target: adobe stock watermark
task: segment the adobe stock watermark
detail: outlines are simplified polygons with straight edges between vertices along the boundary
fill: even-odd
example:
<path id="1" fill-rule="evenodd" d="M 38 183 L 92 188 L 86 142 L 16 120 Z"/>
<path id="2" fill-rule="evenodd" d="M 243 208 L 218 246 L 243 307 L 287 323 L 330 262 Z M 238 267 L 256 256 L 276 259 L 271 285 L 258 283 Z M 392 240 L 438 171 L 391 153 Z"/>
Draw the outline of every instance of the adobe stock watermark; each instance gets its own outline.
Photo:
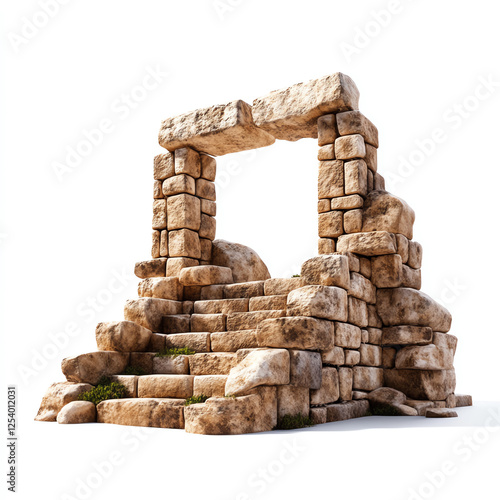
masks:
<path id="1" fill-rule="evenodd" d="M 441 290 L 440 297 L 442 303 L 449 306 L 456 302 L 456 301 L 463 293 L 467 291 L 468 287 L 464 284 L 456 277 L 452 279 L 444 279 L 444 288 Z"/>
<path id="2" fill-rule="evenodd" d="M 241 152 L 233 158 L 229 159 L 217 166 L 217 175 L 214 182 L 216 187 L 217 192 L 228 187 L 234 177 L 239 176 L 243 171 L 244 165 L 252 163 L 257 157 L 257 150 L 250 150 Z"/>
<path id="3" fill-rule="evenodd" d="M 276 458 L 270 461 L 264 466 L 260 467 L 249 476 L 246 483 L 248 489 L 237 494 L 234 500 L 251 500 L 264 493 L 270 485 L 273 485 L 286 471 L 291 465 L 299 459 L 302 454 L 306 451 L 306 447 L 300 444 L 296 438 L 291 441 L 285 441 L 281 450 Z"/>
<path id="4" fill-rule="evenodd" d="M 414 1 L 412 0 L 389 0 L 385 8 L 376 11 L 372 10 L 370 19 L 363 25 L 355 28 L 353 37 L 351 42 L 342 42 L 340 45 L 342 52 L 348 63 L 352 62 L 353 57 L 358 55 L 372 44 L 373 40 L 379 36 L 384 30 L 390 26 L 396 16 L 404 12 L 406 5 Z"/>
<path id="5" fill-rule="evenodd" d="M 63 6 L 67 5 L 72 0 L 38 0 L 39 9 L 30 16 L 21 18 L 21 25 L 18 32 L 9 32 L 7 35 L 11 47 L 16 55 L 26 45 L 32 40 L 37 37 L 40 32 L 57 16 Z"/>
<path id="6" fill-rule="evenodd" d="M 437 151 L 438 147 L 445 143 L 451 137 L 453 132 L 461 128 L 465 122 L 471 118 L 484 102 L 494 96 L 500 86 L 500 82 L 495 79 L 496 77 L 490 74 L 486 77 L 482 76 L 478 76 L 478 82 L 475 86 L 473 91 L 467 95 L 460 101 L 447 108 L 441 115 L 442 124 L 436 127 L 425 137 L 414 141 L 415 146 L 408 154 L 399 156 L 397 160 L 398 164 L 395 171 L 389 171 L 385 177 L 392 185 L 396 186 L 402 183 L 414 174 L 416 170 L 420 167 Z"/>
<path id="7" fill-rule="evenodd" d="M 154 431 L 154 429 L 145 427 L 128 430 L 121 435 L 120 442 L 125 449 L 124 451 L 114 450 L 109 453 L 104 460 L 91 462 L 91 471 L 80 477 L 75 478 L 75 485 L 71 494 L 64 493 L 60 496 L 60 500 L 87 500 L 114 474 L 117 469 L 124 465 L 131 454 L 135 454 L 140 447 L 149 437 Z"/>
<path id="8" fill-rule="evenodd" d="M 454 444 L 452 448 L 453 458 L 443 461 L 440 467 L 432 471 L 423 473 L 425 478 L 418 487 L 409 489 L 407 500 L 427 500 L 431 498 L 446 485 L 449 479 L 456 475 L 462 470 L 463 466 L 476 456 L 500 429 L 500 409 L 495 409 L 489 408 L 489 415 L 482 426 L 469 434 L 465 434 L 461 439 Z"/>
<path id="9" fill-rule="evenodd" d="M 163 70 L 157 64 L 155 68 L 150 67 L 146 67 L 145 73 L 140 82 L 125 93 L 121 93 L 120 96 L 113 100 L 110 105 L 111 114 L 99 120 L 97 124 L 90 129 L 84 129 L 81 133 L 80 137 L 71 145 L 66 146 L 65 156 L 63 161 L 54 161 L 51 166 L 55 175 L 60 182 L 64 181 L 65 176 L 73 172 L 81 165 L 85 158 L 91 155 L 104 141 L 107 136 L 116 130 L 118 123 L 125 121 L 137 107 L 147 99 L 151 92 L 155 90 L 169 77 L 170 73 Z"/>
<path id="10" fill-rule="evenodd" d="M 49 364 L 49 362 L 57 358 L 61 353 L 69 344 L 72 339 L 79 336 L 82 332 L 84 327 L 91 323 L 99 312 L 101 312 L 112 303 L 116 295 L 122 293 L 135 277 L 123 269 L 120 271 L 112 270 L 111 275 L 105 287 L 101 288 L 96 294 L 87 297 L 75 307 L 75 312 L 78 317 L 81 318 L 81 322 L 71 321 L 67 322 L 61 330 L 48 333 L 48 339 L 42 347 L 30 350 L 31 360 L 26 364 L 21 364 L 16 368 L 25 384 L 36 378 Z"/>
<path id="11" fill-rule="evenodd" d="M 224 21 L 226 14 L 234 12 L 245 0 L 215 0 L 211 3 L 218 16 L 220 20 Z"/>

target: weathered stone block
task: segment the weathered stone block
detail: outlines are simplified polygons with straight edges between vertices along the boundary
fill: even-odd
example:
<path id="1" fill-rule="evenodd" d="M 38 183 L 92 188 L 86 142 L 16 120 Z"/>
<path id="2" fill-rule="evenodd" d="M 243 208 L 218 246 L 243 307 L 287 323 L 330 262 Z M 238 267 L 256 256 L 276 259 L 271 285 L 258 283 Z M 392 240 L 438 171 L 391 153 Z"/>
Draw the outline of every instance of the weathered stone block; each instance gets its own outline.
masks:
<path id="1" fill-rule="evenodd" d="M 358 134 L 354 134 L 340 137 L 336 139 L 335 144 L 335 155 L 337 159 L 348 160 L 358 158 L 364 158 L 366 154 L 365 142 L 362 136 Z"/>
<path id="2" fill-rule="evenodd" d="M 362 365 L 374 367 L 380 367 L 382 364 L 382 348 L 378 346 L 374 345 L 366 344 L 361 344 L 359 349 L 360 355 L 360 364 Z"/>
<path id="3" fill-rule="evenodd" d="M 340 403 L 328 405 L 326 408 L 327 410 L 327 422 L 333 422 L 346 420 L 366 416 L 369 409 L 369 403 L 365 400 L 361 400 L 359 401 L 348 401 Z"/>
<path id="4" fill-rule="evenodd" d="M 232 272 L 230 268 L 208 265 L 203 266 L 197 266 L 183 269 L 180 273 L 179 279 L 182 285 L 187 286 L 204 286 L 228 283 L 232 283 Z"/>
<path id="5" fill-rule="evenodd" d="M 179 174 L 181 175 L 176 175 L 165 180 L 162 187 L 163 193 L 165 197 L 176 195 L 182 193 L 186 193 L 192 195 L 196 193 L 195 179 L 190 176 L 183 174 Z"/>
<path id="6" fill-rule="evenodd" d="M 100 351 L 140 352 L 146 350 L 150 340 L 151 335 L 151 331 L 141 326 L 130 321 L 121 321 L 117 322 L 103 322 L 98 324 L 96 328 L 96 336 L 97 346 Z"/>
<path id="7" fill-rule="evenodd" d="M 385 231 L 375 231 L 373 232 L 367 232 L 352 234 L 341 235 L 338 240 L 337 245 L 337 250 L 340 252 L 351 252 L 367 256 L 374 256 L 396 253 L 396 243 L 394 235 L 391 234 Z"/>
<path id="8" fill-rule="evenodd" d="M 182 300 L 183 288 L 177 277 L 170 277 L 166 278 L 160 277 L 162 278 L 147 278 L 138 283 L 138 293 L 140 297 L 151 297 L 172 300 Z"/>
<path id="9" fill-rule="evenodd" d="M 165 348 L 181 348 L 186 347 L 197 352 L 210 352 L 211 348 L 210 333 L 205 332 L 182 333 L 166 335 L 165 338 Z"/>
<path id="10" fill-rule="evenodd" d="M 335 114 L 328 114 L 322 116 L 318 118 L 317 124 L 318 128 L 318 145 L 323 146 L 329 144 L 334 144 L 335 140 L 338 136 L 336 125 Z"/>
<path id="11" fill-rule="evenodd" d="M 164 180 L 175 175 L 174 160 L 174 156 L 170 153 L 166 153 L 155 156 L 154 161 L 154 179 L 159 180 Z"/>
<path id="12" fill-rule="evenodd" d="M 178 175 L 182 174 L 186 174 L 196 179 L 200 177 L 201 173 L 201 161 L 200 156 L 197 151 L 190 148 L 182 148 L 175 150 L 174 156 L 175 174 Z"/>
<path id="13" fill-rule="evenodd" d="M 179 257 L 175 258 L 170 258 L 167 260 L 166 271 L 166 277 L 178 277 L 182 269 L 189 267 L 197 266 L 199 263 L 199 261 L 195 259 L 184 257 Z"/>
<path id="14" fill-rule="evenodd" d="M 289 385 L 281 385 L 277 387 L 278 409 L 278 418 L 282 418 L 286 415 L 295 415 L 299 414 L 306 417 L 309 416 L 310 404 L 309 399 L 309 388 L 297 387 Z"/>
<path id="15" fill-rule="evenodd" d="M 366 196 L 367 192 L 367 166 L 364 160 L 355 160 L 351 161 L 345 162 L 344 167 L 345 191 L 345 195 L 352 195 L 356 194 Z"/>
<path id="16" fill-rule="evenodd" d="M 125 320 L 133 322 L 154 332 L 160 332 L 163 316 L 175 314 L 181 314 L 182 310 L 182 302 L 176 301 L 153 298 L 140 298 L 127 301 L 124 310 Z"/>
<path id="17" fill-rule="evenodd" d="M 350 210 L 359 208 L 363 206 L 363 198 L 356 194 L 355 195 L 343 196 L 331 199 L 331 210 Z"/>
<path id="18" fill-rule="evenodd" d="M 360 232 L 362 227 L 362 209 L 357 209 L 355 210 L 350 210 L 345 212 L 343 218 L 343 222 L 344 232 L 348 234 Z"/>
<path id="19" fill-rule="evenodd" d="M 409 241 L 409 246 L 408 265 L 414 269 L 421 269 L 423 250 L 422 245 L 417 242 L 413 241 Z"/>
<path id="20" fill-rule="evenodd" d="M 70 357 L 63 359 L 61 366 L 63 374 L 69 382 L 73 382 L 86 383 L 96 385 L 102 376 L 108 376 L 122 373 L 128 364 L 129 360 L 129 353 L 104 351 L 82 354 L 75 357 Z"/>
<path id="21" fill-rule="evenodd" d="M 375 304 L 376 300 L 376 288 L 370 281 L 360 274 L 356 272 L 350 272 L 350 286 L 348 291 L 349 295 L 353 296 L 370 304 Z"/>
<path id="22" fill-rule="evenodd" d="M 200 238 L 204 238 L 212 241 L 215 239 L 216 231 L 216 220 L 215 218 L 205 214 L 201 214 L 201 223 L 199 233 Z"/>
<path id="23" fill-rule="evenodd" d="M 326 364 L 337 365 L 343 365 L 345 360 L 344 354 L 344 350 L 340 347 L 337 346 L 327 351 L 322 351 L 321 354 L 322 363 Z"/>
<path id="24" fill-rule="evenodd" d="M 321 161 L 330 160 L 334 160 L 335 158 L 334 144 L 328 144 L 319 148 L 317 158 Z"/>
<path id="25" fill-rule="evenodd" d="M 232 298 L 241 298 L 260 297 L 265 294 L 264 289 L 265 281 L 252 281 L 252 282 L 229 284 L 231 285 L 225 285 L 224 288 L 223 298 L 229 299 Z M 234 272 L 233 277 L 234 279 Z"/>
<path id="26" fill-rule="evenodd" d="M 321 387 L 322 367 L 322 361 L 320 353 L 300 350 L 290 350 L 290 385 L 304 387 L 311 389 L 318 389 Z"/>
<path id="27" fill-rule="evenodd" d="M 338 400 L 340 396 L 339 389 L 339 378 L 337 369 L 332 367 L 323 367 L 322 372 L 321 387 L 316 390 L 311 390 L 310 395 L 310 401 L 311 405 L 320 405 L 332 403 Z"/>
<path id="28" fill-rule="evenodd" d="M 385 255 L 372 258 L 371 268 L 372 272 L 371 280 L 376 287 L 381 288 L 392 288 L 401 286 L 403 278 L 402 260 L 400 255 L 396 253 L 396 254 Z"/>
<path id="29" fill-rule="evenodd" d="M 339 375 L 339 389 L 340 399 L 343 401 L 349 401 L 353 399 L 352 395 L 353 391 L 353 372 L 352 368 L 345 367 L 341 367 L 338 369 Z"/>
<path id="30" fill-rule="evenodd" d="M 153 201 L 153 212 L 152 229 L 158 230 L 165 229 L 167 226 L 166 203 L 166 200 L 162 199 L 160 200 L 158 199 Z"/>
<path id="31" fill-rule="evenodd" d="M 191 375 L 228 375 L 233 367 L 235 367 L 238 362 L 236 353 L 199 353 L 189 356 L 190 371 Z"/>
<path id="32" fill-rule="evenodd" d="M 370 367 L 364 366 L 355 366 L 353 369 L 353 388 L 358 390 L 371 391 L 383 386 L 384 384 L 384 370 L 381 368 Z"/>
<path id="33" fill-rule="evenodd" d="M 198 233 L 188 229 L 181 229 L 169 232 L 168 245 L 169 255 L 172 257 L 186 257 L 195 259 L 199 259 L 201 256 L 201 248 Z"/>
<path id="34" fill-rule="evenodd" d="M 169 357 L 171 356 L 155 356 L 153 359 L 153 374 L 163 374 L 180 375 L 189 374 L 189 361 L 188 356 L 180 355 L 182 356 Z"/>
<path id="35" fill-rule="evenodd" d="M 191 328 L 192 332 L 221 332 L 226 331 L 226 315 L 222 314 L 193 314 L 191 317 Z"/>
<path id="36" fill-rule="evenodd" d="M 361 329 L 354 325 L 347 323 L 335 322 L 335 346 L 346 348 L 357 349 L 361 346 Z"/>
<path id="37" fill-rule="evenodd" d="M 342 288 L 330 286 L 313 285 L 309 285 L 289 292 L 287 300 L 287 316 L 310 316 L 318 318 L 341 321 L 346 321 L 347 317 L 347 292 Z"/>
<path id="38" fill-rule="evenodd" d="M 318 198 L 331 198 L 344 195 L 344 162 L 340 161 L 320 161 L 318 173 Z"/>
<path id="39" fill-rule="evenodd" d="M 182 229 L 183 228 L 198 231 L 200 228 L 201 220 L 200 213 L 201 207 L 199 198 L 198 197 L 183 193 L 178 195 L 168 197 L 167 202 L 167 208 L 168 220 L 167 224 L 168 230 Z"/>
<path id="40" fill-rule="evenodd" d="M 201 164 L 201 177 L 205 179 L 210 181 L 214 181 L 216 177 L 216 159 L 208 155 L 204 154 L 200 154 Z M 210 215 L 215 215 L 214 213 Z"/>
<path id="41" fill-rule="evenodd" d="M 285 310 L 287 302 L 287 295 L 270 295 L 272 296 L 258 297 L 254 297 L 250 298 L 249 303 L 249 311 L 277 310 Z"/>
<path id="42" fill-rule="evenodd" d="M 358 134 L 362 135 L 365 142 L 378 149 L 378 130 L 372 122 L 363 115 L 360 111 L 355 110 L 353 111 L 349 111 L 337 114 L 337 118 L 338 128 L 340 135 L 345 136 L 345 135 Z"/>
<path id="43" fill-rule="evenodd" d="M 241 349 L 252 348 L 257 348 L 258 346 L 256 330 L 239 330 L 241 331 L 217 332 L 211 334 L 211 347 L 213 352 L 235 352 Z"/>
<path id="44" fill-rule="evenodd" d="M 225 386 L 228 376 L 226 375 L 202 375 L 198 376 L 195 376 L 194 380 L 193 393 L 194 396 L 201 395 L 212 397 L 224 397 L 225 393 Z"/>
<path id="45" fill-rule="evenodd" d="M 160 257 L 160 231 L 154 230 L 152 232 L 152 240 L 151 255 L 153 259 Z"/>
<path id="46" fill-rule="evenodd" d="M 427 327 L 410 326 L 404 325 L 402 326 L 387 327 L 382 329 L 382 345 L 426 345 L 431 343 L 433 338 L 433 332 L 431 328 Z"/>
<path id="47" fill-rule="evenodd" d="M 348 257 L 338 254 L 333 255 L 323 255 L 310 259 L 303 263 L 301 270 L 301 276 L 304 285 L 314 285 L 335 286 L 348 289 L 350 285 L 349 266 L 349 262 Z"/>
<path id="48" fill-rule="evenodd" d="M 69 403 L 61 409 L 57 416 L 57 422 L 61 424 L 71 424 L 90 423 L 96 421 L 96 408 L 95 404 L 89 401 L 74 401 Z"/>
<path id="49" fill-rule="evenodd" d="M 360 360 L 360 355 L 359 351 L 355 350 L 350 350 L 346 349 L 344 350 L 345 358 L 345 362 L 344 364 L 348 366 L 354 366 L 359 364 Z"/>
<path id="50" fill-rule="evenodd" d="M 366 302 L 351 296 L 348 299 L 348 316 L 347 321 L 361 328 L 364 328 L 368 326 L 368 310 Z"/>

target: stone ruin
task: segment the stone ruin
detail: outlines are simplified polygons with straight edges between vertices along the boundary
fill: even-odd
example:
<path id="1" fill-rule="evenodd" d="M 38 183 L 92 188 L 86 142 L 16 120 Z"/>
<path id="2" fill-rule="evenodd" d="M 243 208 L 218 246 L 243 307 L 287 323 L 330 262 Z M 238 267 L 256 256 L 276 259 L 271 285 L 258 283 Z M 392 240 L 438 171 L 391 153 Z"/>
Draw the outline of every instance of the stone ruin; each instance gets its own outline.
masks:
<path id="1" fill-rule="evenodd" d="M 248 104 L 240 100 L 167 119 L 162 123 L 158 142 L 167 151 L 154 158 L 152 259 L 135 264 L 139 297 L 126 302 L 123 321 L 99 323 L 96 330 L 97 351 L 62 360 L 62 369 L 67 381 L 51 385 L 35 419 L 62 423 L 99 422 L 138 426 L 185 428 L 188 432 L 206 434 L 237 434 L 272 430 L 286 415 L 301 415 L 319 424 L 386 412 L 399 415 L 456 416 L 453 407 L 472 405 L 472 397 L 454 394 L 456 382 L 453 361 L 458 338 L 450 334 L 451 313 L 421 291 L 422 246 L 413 239 L 414 211 L 402 200 L 387 192 L 377 166 L 378 130 L 358 109 L 359 90 L 348 76 L 338 73 L 275 91 Z M 239 244 L 216 239 L 216 156 L 273 145 L 276 139 L 294 141 L 304 138 L 317 138 L 319 146 L 318 203 L 318 255 L 303 263 L 299 277 L 271 279 L 267 267 L 254 250 Z M 80 394 L 94 387 L 104 375 L 126 387 L 126 397 L 99 402 L 77 401 Z M 186 349 L 191 355 L 157 356 L 164 349 Z M 186 405 L 186 398 L 204 395 L 205 402 Z M 128 367 L 142 375 L 124 375 Z"/>

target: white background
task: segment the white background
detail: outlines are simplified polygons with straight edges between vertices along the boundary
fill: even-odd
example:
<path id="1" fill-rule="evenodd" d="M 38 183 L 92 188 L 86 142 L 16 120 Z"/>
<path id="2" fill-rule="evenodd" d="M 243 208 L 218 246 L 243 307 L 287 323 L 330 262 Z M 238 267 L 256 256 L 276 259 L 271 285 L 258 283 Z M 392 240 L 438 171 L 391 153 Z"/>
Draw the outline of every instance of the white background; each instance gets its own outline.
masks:
<path id="1" fill-rule="evenodd" d="M 87 498 L 199 496 L 210 499 L 279 498 L 329 497 L 405 499 L 448 460 L 462 464 L 440 487 L 422 491 L 422 498 L 465 498 L 473 492 L 496 498 L 493 475 L 498 465 L 498 434 L 483 430 L 487 440 L 476 451 L 460 454 L 461 441 L 485 422 L 487 406 L 461 410 L 460 419 L 449 421 L 366 419 L 302 431 L 227 438 L 191 436 L 179 431 L 157 430 L 140 433 L 141 445 L 132 440 L 131 429 L 112 426 L 65 426 L 32 422 L 44 392 L 52 382 L 61 381 L 60 359 L 95 349 L 94 328 L 98 321 L 122 319 L 124 300 L 136 296 L 135 261 L 149 259 L 152 194 L 152 159 L 158 153 L 157 134 L 161 120 L 200 107 L 242 99 L 248 102 L 270 91 L 340 71 L 352 77 L 361 91 L 360 108 L 380 131 L 379 172 L 387 178 L 387 189 L 406 200 L 417 213 L 414 236 L 424 247 L 423 290 L 450 309 L 454 319 L 451 332 L 460 338 L 456 358 L 457 392 L 472 394 L 476 400 L 499 401 L 497 362 L 500 345 L 498 327 L 498 147 L 500 96 L 498 8 L 493 1 L 421 0 L 365 1 L 221 0 L 168 1 L 91 0 L 59 2 L 48 19 L 39 1 L 3 1 L 0 46 L 3 68 L 1 84 L 1 219 L 0 223 L 3 387 L 17 383 L 19 395 L 19 498 L 85 498 L 85 493 L 75 491 L 78 480 L 86 481 L 93 470 L 92 461 L 106 461 L 113 452 L 121 453 L 121 462 L 98 487 L 92 486 Z M 258 251 L 275 277 L 298 273 L 302 262 L 316 253 L 316 141 L 304 140 L 219 159 L 217 237 L 246 244 Z M 106 119 L 108 130 L 80 163 L 67 171 L 54 168 Z M 292 463 L 274 467 L 285 444 L 296 440 L 303 449 Z M 261 467 L 276 473 L 258 487 L 251 479 Z M 152 70 L 159 81 L 146 80 L 149 91 L 139 88 Z"/>

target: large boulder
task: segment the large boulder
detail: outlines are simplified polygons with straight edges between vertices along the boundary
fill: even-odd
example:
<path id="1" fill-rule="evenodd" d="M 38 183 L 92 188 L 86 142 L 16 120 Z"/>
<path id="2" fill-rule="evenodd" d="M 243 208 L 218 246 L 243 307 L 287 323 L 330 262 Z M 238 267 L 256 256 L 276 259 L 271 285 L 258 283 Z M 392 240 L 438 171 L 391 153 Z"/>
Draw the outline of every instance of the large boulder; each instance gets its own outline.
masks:
<path id="1" fill-rule="evenodd" d="M 102 351 L 137 352 L 144 351 L 147 349 L 152 333 L 151 331 L 137 324 L 130 321 L 120 321 L 116 322 L 103 322 L 98 324 L 96 328 L 96 338 L 98 349 Z"/>
<path id="2" fill-rule="evenodd" d="M 99 351 L 63 359 L 61 366 L 62 370 L 68 381 L 86 383 L 96 385 L 101 377 L 123 373 L 129 361 L 129 353 L 114 352 L 108 351 Z"/>
<path id="3" fill-rule="evenodd" d="M 350 284 L 349 265 L 348 257 L 340 254 L 329 254 L 327 255 L 320 255 L 310 259 L 303 263 L 301 270 L 301 276 L 305 284 L 310 285 L 316 285 L 337 286 L 348 290 Z"/>
<path id="4" fill-rule="evenodd" d="M 214 240 L 212 248 L 212 257 L 210 263 L 212 265 L 230 268 L 232 271 L 234 283 L 241 283 L 245 282 L 266 280 L 271 278 L 268 268 L 256 252 L 252 249 L 244 245 L 223 240 Z"/>
<path id="5" fill-rule="evenodd" d="M 96 421 L 96 409 L 95 404 L 89 401 L 73 401 L 62 408 L 57 417 L 57 422 L 61 424 L 91 423 Z"/>
<path id="6" fill-rule="evenodd" d="M 51 385 L 43 397 L 38 413 L 34 420 L 41 421 L 50 421 L 55 422 L 58 414 L 64 406 L 73 401 L 77 401 L 80 394 L 92 390 L 93 386 L 86 383 L 64 382 L 59 382 Z"/>
<path id="7" fill-rule="evenodd" d="M 451 327 L 451 315 L 448 310 L 439 304 L 430 297 L 421 291 L 409 288 L 396 288 L 392 289 L 379 289 L 377 292 L 377 312 L 385 326 L 411 325 L 418 326 L 428 326 L 433 330 L 439 332 L 448 332 Z"/>
<path id="8" fill-rule="evenodd" d="M 419 411 L 405 404 L 407 399 L 405 394 L 395 389 L 387 387 L 381 387 L 370 392 L 367 396 L 367 399 L 370 403 L 371 409 L 379 410 L 383 413 L 388 408 L 392 410 L 395 414 L 403 416 L 417 416 Z"/>
<path id="9" fill-rule="evenodd" d="M 346 321 L 348 314 L 347 306 L 348 302 L 347 292 L 342 288 L 332 286 L 310 285 L 294 290 L 288 294 L 287 303 L 287 316 L 310 316 L 325 319 L 341 321 Z"/>

